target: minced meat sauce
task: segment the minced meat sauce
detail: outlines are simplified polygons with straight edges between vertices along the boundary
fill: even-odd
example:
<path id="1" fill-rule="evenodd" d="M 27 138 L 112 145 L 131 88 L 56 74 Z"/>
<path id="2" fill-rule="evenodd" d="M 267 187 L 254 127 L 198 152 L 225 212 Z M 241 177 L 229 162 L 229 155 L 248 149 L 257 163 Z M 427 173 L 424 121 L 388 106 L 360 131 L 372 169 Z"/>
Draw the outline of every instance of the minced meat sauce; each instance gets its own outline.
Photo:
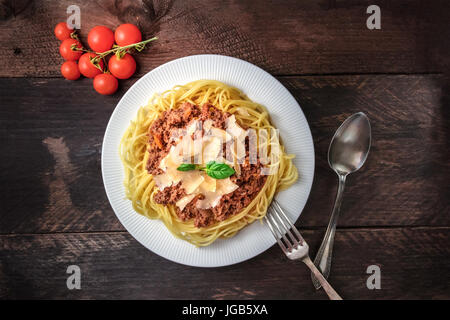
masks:
<path id="1" fill-rule="evenodd" d="M 241 164 L 241 171 L 239 175 L 233 174 L 230 178 L 232 182 L 239 186 L 236 190 L 221 197 L 220 201 L 215 207 L 208 209 L 198 209 L 195 204 L 197 200 L 202 198 L 202 194 L 197 196 L 181 211 L 177 206 L 176 208 L 179 218 L 184 221 L 194 219 L 194 223 L 196 227 L 205 227 L 219 221 L 222 221 L 239 212 L 250 203 L 262 188 L 266 180 L 267 176 L 260 174 L 261 166 L 259 162 L 256 164 L 250 164 L 248 160 L 248 141 L 246 141 L 247 151 L 245 162 Z M 149 158 L 147 164 L 147 171 L 153 175 L 158 175 L 163 173 L 159 166 L 161 160 L 169 153 L 171 147 L 176 142 L 171 138 L 175 131 L 186 127 L 194 119 L 203 121 L 211 119 L 214 127 L 226 130 L 226 120 L 231 114 L 219 110 L 210 104 L 204 104 L 201 108 L 186 102 L 176 109 L 172 109 L 164 112 L 154 121 L 149 130 Z M 158 191 L 154 197 L 154 201 L 160 204 L 174 204 L 187 194 L 181 186 L 181 182 L 176 185 L 170 186 Z"/>

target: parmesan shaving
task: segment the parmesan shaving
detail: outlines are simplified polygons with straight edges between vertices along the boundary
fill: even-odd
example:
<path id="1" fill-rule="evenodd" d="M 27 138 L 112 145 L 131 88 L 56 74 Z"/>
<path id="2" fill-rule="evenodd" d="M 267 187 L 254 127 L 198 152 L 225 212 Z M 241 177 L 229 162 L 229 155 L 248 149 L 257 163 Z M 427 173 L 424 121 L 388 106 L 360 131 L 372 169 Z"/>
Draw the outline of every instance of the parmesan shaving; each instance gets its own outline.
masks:
<path id="1" fill-rule="evenodd" d="M 194 194 L 190 194 L 192 195 L 188 195 L 182 198 L 176 202 L 176 206 L 181 210 L 179 211 L 183 211 L 186 206 L 194 199 L 196 195 Z"/>

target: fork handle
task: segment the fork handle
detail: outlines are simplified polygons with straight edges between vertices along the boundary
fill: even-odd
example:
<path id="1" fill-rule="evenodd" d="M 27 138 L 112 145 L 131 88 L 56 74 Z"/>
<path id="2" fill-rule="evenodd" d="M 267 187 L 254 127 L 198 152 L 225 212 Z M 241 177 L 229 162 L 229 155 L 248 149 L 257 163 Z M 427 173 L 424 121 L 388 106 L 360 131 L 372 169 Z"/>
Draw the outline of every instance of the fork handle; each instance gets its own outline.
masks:
<path id="1" fill-rule="evenodd" d="M 309 256 L 304 257 L 302 260 L 309 268 L 316 278 L 320 283 L 323 289 L 324 289 L 330 300 L 343 300 L 340 296 L 332 287 L 317 268 L 311 260 Z"/>

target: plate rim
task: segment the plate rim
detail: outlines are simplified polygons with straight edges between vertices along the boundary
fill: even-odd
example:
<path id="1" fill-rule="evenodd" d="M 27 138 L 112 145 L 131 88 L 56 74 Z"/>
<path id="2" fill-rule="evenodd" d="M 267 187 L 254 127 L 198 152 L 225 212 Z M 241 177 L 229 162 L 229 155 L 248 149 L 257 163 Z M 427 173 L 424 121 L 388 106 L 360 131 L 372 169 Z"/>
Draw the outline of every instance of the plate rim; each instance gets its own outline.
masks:
<path id="1" fill-rule="evenodd" d="M 312 171 L 311 174 L 311 180 L 307 188 L 307 194 L 304 205 L 294 223 L 299 219 L 309 199 L 314 181 L 315 175 L 315 149 L 311 129 L 308 121 L 299 103 L 284 85 L 274 76 L 260 67 L 245 60 L 230 56 L 215 54 L 197 54 L 182 57 L 171 60 L 162 64 L 157 67 L 152 69 L 138 79 L 122 96 L 115 106 L 106 126 L 104 135 L 102 140 L 101 167 L 103 186 L 110 206 L 115 215 L 128 234 L 145 248 L 155 254 L 163 258 L 181 265 L 204 268 L 212 268 L 229 266 L 247 261 L 263 253 L 272 247 L 277 241 L 273 238 L 271 241 L 271 245 L 262 251 L 254 253 L 243 259 L 229 263 L 220 263 L 212 265 L 187 263 L 176 260 L 169 256 L 158 253 L 151 249 L 133 234 L 126 226 L 122 218 L 116 211 L 111 200 L 105 178 L 105 142 L 109 133 L 114 116 L 118 113 L 118 108 L 132 91 L 137 86 L 154 72 L 175 63 L 185 60 L 207 58 L 214 58 L 235 60 L 236 62 L 247 64 L 249 67 L 257 69 L 273 80 L 279 83 L 283 91 L 292 98 L 297 105 L 300 112 L 306 122 L 306 126 L 312 153 L 311 162 Z M 237 88 L 240 90 L 246 92 L 241 88 Z"/>

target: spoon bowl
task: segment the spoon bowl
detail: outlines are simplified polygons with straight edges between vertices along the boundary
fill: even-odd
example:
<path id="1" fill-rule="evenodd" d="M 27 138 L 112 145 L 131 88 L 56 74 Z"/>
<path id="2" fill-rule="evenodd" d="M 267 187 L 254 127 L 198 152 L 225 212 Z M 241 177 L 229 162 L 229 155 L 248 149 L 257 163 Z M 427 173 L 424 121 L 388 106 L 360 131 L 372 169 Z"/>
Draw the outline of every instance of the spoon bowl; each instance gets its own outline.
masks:
<path id="1" fill-rule="evenodd" d="M 329 147 L 328 154 L 328 161 L 331 168 L 339 175 L 346 175 L 360 169 L 367 158 L 370 149 L 371 141 L 371 126 L 368 118 L 364 113 L 359 112 L 346 119 L 338 129 L 335 134 Z"/>

